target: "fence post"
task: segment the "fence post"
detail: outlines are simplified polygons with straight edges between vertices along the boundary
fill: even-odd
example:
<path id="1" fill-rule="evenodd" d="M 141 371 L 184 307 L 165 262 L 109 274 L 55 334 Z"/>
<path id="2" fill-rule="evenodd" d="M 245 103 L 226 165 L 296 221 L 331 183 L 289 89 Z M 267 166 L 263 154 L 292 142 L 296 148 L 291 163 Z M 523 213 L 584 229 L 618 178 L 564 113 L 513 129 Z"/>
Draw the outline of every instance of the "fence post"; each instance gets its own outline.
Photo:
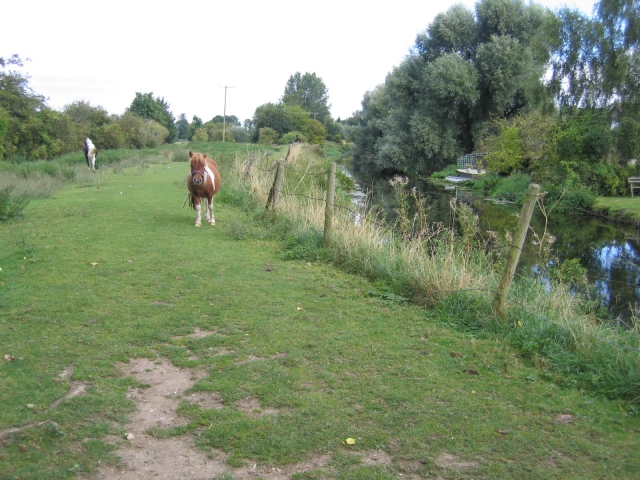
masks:
<path id="1" fill-rule="evenodd" d="M 278 200 L 282 185 L 283 178 L 284 174 L 284 159 L 278 160 L 278 165 L 273 185 L 269 193 L 268 200 L 267 199 L 266 209 L 275 208 Z"/>
<path id="2" fill-rule="evenodd" d="M 332 162 L 329 167 L 328 178 L 328 187 L 327 191 L 325 213 L 324 232 L 323 247 L 328 249 L 331 245 L 331 238 L 334 208 L 334 204 L 336 180 L 336 163 Z"/>
<path id="3" fill-rule="evenodd" d="M 250 173 L 253 163 L 258 156 L 255 152 L 251 152 L 249 155 L 248 160 L 243 173 L 243 177 L 242 178 L 243 182 L 246 182 Z"/>
<path id="4" fill-rule="evenodd" d="M 527 191 L 525 201 L 518 222 L 511 247 L 506 262 L 504 274 L 495 296 L 493 306 L 494 315 L 495 314 L 502 318 L 506 317 L 505 302 L 521 253 L 529 226 L 531 217 L 537 200 L 540 187 L 538 184 L 531 183 Z"/>

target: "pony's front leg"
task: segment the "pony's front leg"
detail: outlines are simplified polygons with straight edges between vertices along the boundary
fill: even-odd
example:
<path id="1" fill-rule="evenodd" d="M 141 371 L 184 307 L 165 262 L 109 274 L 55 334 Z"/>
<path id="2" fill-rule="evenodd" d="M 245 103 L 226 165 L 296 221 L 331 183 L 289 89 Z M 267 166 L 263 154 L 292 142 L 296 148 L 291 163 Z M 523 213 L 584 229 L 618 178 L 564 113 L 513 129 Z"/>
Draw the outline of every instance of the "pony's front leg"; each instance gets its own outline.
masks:
<path id="1" fill-rule="evenodd" d="M 195 197 L 195 205 L 196 215 L 195 226 L 200 228 L 201 224 L 201 205 L 199 197 Z"/>
<path id="2" fill-rule="evenodd" d="M 211 220 L 210 203 L 209 199 L 205 199 L 205 221 L 209 223 Z"/>
<path id="3" fill-rule="evenodd" d="M 213 197 L 208 203 L 207 207 L 208 211 L 208 219 L 211 225 L 215 225 L 215 220 L 213 206 Z"/>

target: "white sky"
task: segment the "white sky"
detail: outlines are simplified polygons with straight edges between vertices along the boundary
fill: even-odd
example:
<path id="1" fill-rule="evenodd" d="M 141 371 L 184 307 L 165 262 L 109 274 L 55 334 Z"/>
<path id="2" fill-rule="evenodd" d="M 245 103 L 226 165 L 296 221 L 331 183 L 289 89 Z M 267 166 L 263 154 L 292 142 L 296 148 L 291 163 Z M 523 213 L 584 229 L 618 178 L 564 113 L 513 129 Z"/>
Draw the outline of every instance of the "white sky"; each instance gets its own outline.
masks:
<path id="1" fill-rule="evenodd" d="M 30 85 L 35 92 L 45 96 L 50 107 L 59 109 L 76 100 L 84 100 L 103 107 L 111 114 L 121 114 L 131 104 L 136 92 L 151 92 L 167 101 L 175 117 L 185 112 L 190 122 L 194 114 L 206 121 L 224 112 L 225 85 L 234 87 L 227 90 L 226 113 L 242 120 L 252 117 L 256 107 L 268 102 L 277 102 L 282 95 L 288 78 L 297 71 L 315 73 L 327 85 L 333 118 L 347 118 L 359 109 L 365 92 L 384 82 L 386 75 L 403 60 L 420 32 L 424 31 L 438 13 L 444 12 L 454 3 L 462 3 L 473 10 L 476 0 L 404 0 L 380 1 L 324 0 L 309 2 L 298 0 L 185 0 L 170 2 L 139 0 L 110 0 L 99 2 L 72 0 L 26 0 L 6 2 L 3 6 L 0 27 L 0 57 L 7 58 L 15 53 L 30 60 L 21 71 L 31 76 Z M 591 14 L 595 0 L 541 0 L 536 2 L 554 10 L 565 4 Z"/>

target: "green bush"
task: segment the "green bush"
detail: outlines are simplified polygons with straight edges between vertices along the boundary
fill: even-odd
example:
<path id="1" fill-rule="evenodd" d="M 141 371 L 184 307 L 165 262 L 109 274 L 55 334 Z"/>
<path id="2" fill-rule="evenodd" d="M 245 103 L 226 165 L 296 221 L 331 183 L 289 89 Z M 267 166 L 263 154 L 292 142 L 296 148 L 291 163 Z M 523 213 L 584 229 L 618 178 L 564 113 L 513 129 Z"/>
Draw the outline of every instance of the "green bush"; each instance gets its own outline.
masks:
<path id="1" fill-rule="evenodd" d="M 451 164 L 453 165 L 449 165 L 442 170 L 438 172 L 434 172 L 430 177 L 434 179 L 443 179 L 448 176 L 455 176 L 457 173 L 457 165 L 455 164 Z"/>
<path id="2" fill-rule="evenodd" d="M 322 233 L 314 230 L 301 232 L 296 234 L 292 233 L 287 236 L 284 243 L 282 256 L 284 259 L 291 260 L 317 261 L 323 258 L 322 240 L 323 238 Z"/>
<path id="3" fill-rule="evenodd" d="M 621 196 L 626 194 L 628 188 L 627 183 L 628 173 L 626 169 L 602 163 L 599 163 L 592 166 L 587 167 L 583 169 L 583 183 L 590 186 L 591 189 L 595 194 L 603 196 Z"/>
<path id="4" fill-rule="evenodd" d="M 207 129 L 203 127 L 197 128 L 192 138 L 193 142 L 208 142 L 209 140 L 209 134 Z"/>
<path id="5" fill-rule="evenodd" d="M 281 145 L 292 144 L 290 143 L 299 142 L 305 143 L 308 141 L 306 136 L 300 132 L 296 131 L 292 131 L 284 135 L 279 139 L 278 143 Z"/>
<path id="6" fill-rule="evenodd" d="M 532 181 L 531 177 L 526 174 L 516 174 L 503 179 L 494 186 L 488 193 L 493 197 L 516 202 L 517 204 L 522 204 L 525 192 L 526 192 L 529 185 Z"/>
<path id="7" fill-rule="evenodd" d="M 595 202 L 596 198 L 589 188 L 584 186 L 579 187 L 579 188 L 566 191 L 562 197 L 556 208 L 556 212 L 567 214 L 578 214 L 582 213 L 581 210 L 587 210 L 591 209 Z M 548 198 L 552 200 L 559 197 L 561 192 L 558 191 L 557 188 L 550 188 Z"/>
<path id="8" fill-rule="evenodd" d="M 0 221 L 6 221 L 12 218 L 22 216 L 25 209 L 29 202 L 28 197 L 24 194 L 17 196 L 13 196 L 12 193 L 13 188 L 12 186 L 0 189 Z"/>
<path id="9" fill-rule="evenodd" d="M 264 127 L 259 130 L 259 135 L 258 144 L 263 145 L 271 145 L 276 144 L 279 137 L 278 133 L 273 129 L 269 127 Z"/>

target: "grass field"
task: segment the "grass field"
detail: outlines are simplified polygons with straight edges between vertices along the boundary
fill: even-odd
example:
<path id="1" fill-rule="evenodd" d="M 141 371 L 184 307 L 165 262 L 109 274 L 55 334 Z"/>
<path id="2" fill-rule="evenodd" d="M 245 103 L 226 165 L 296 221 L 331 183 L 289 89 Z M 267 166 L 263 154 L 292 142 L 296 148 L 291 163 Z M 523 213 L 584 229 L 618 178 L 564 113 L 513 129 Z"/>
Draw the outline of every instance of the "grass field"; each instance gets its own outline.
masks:
<path id="1" fill-rule="evenodd" d="M 149 429 L 148 435 L 162 439 L 186 437 L 212 458 L 224 458 L 229 471 L 219 478 L 240 478 L 239 469 L 253 465 L 280 468 L 324 455 L 328 462 L 291 478 L 387 479 L 396 478 L 488 479 L 505 478 L 639 478 L 640 422 L 636 406 L 592 396 L 570 386 L 558 386 L 500 339 L 476 339 L 447 326 L 457 320 L 441 309 L 427 310 L 401 302 L 381 285 L 318 263 L 282 260 L 280 245 L 265 224 L 255 222 L 255 213 L 224 188 L 216 205 L 216 226 L 193 227 L 195 213 L 183 208 L 187 164 L 159 159 L 152 163 L 99 171 L 95 181 L 61 188 L 54 197 L 31 201 L 24 218 L 0 225 L 0 479 L 66 478 L 95 474 L 100 467 L 119 465 L 113 444 L 127 433 L 128 417 L 138 407 L 126 392 L 146 386 L 130 375 L 123 374 L 120 365 L 137 358 L 166 359 L 176 366 L 204 374 L 187 393 L 213 393 L 221 398 L 221 408 L 203 408 L 183 401 L 178 411 L 187 421 L 179 427 Z M 272 415 L 253 415 L 236 407 L 242 399 L 253 399 L 255 412 L 270 411 Z M 374 451 L 390 459 L 379 466 L 363 460 Z M 80 383 L 86 392 L 58 402 Z M 196 330 L 213 333 L 201 338 L 187 337 Z"/>
<path id="2" fill-rule="evenodd" d="M 598 197 L 594 206 L 594 210 L 606 212 L 610 216 L 614 218 L 619 218 L 636 223 L 640 218 L 640 196 L 634 197 Z"/>

